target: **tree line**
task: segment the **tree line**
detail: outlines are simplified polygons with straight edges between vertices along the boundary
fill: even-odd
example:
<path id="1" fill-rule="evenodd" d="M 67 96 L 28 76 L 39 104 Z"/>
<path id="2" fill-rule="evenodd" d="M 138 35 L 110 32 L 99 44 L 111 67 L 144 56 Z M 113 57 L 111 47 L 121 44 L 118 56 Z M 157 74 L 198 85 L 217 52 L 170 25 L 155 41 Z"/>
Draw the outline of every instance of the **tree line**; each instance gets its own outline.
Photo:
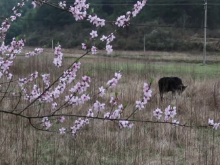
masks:
<path id="1" fill-rule="evenodd" d="M 203 34 L 204 20 L 204 0 L 157 0 L 159 1 L 148 0 L 147 4 L 140 15 L 138 15 L 127 29 L 116 34 L 120 36 L 120 39 L 116 41 L 114 47 L 118 49 L 138 50 L 143 48 L 143 37 L 145 34 L 146 45 L 146 49 L 153 50 L 189 50 L 193 49 L 200 50 L 202 49 L 202 41 L 198 39 L 189 42 L 193 36 L 196 38 L 201 38 Z M 51 38 L 55 41 L 62 43 L 63 47 L 69 48 L 78 47 L 83 41 L 82 39 L 89 34 L 94 27 L 86 21 L 76 22 L 71 14 L 45 5 L 39 8 L 33 9 L 30 1 L 29 4 L 22 11 L 23 17 L 14 23 L 7 35 L 6 41 L 9 42 L 12 37 L 25 35 L 28 45 L 33 46 L 41 46 L 50 47 L 50 42 Z M 112 21 L 116 20 L 118 15 L 122 15 L 131 8 L 136 1 L 134 0 L 92 0 L 87 2 L 89 2 L 95 13 L 96 13 L 104 18 Z M 220 4 L 217 0 L 208 0 L 208 37 L 220 37 L 218 30 L 220 23 Z M 12 13 L 11 9 L 16 2 L 20 0 L 11 0 L 10 3 L 6 0 L 1 0 L 0 5 L 1 12 L 2 17 L 6 17 Z M 208 50 L 217 50 L 218 46 L 213 42 L 208 44 Z M 106 27 L 98 30 L 100 35 L 113 27 L 110 24 Z M 73 4 L 74 0 L 66 0 L 67 4 Z M 51 2 L 58 4 L 58 0 L 52 0 Z"/>

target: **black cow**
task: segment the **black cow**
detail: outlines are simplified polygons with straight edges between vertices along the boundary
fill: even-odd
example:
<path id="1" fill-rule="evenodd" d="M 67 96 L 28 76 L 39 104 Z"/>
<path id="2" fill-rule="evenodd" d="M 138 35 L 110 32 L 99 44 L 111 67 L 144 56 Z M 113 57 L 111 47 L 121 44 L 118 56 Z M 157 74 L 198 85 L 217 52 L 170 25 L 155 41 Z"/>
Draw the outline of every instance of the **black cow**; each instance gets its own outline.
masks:
<path id="1" fill-rule="evenodd" d="M 164 77 L 162 78 L 158 81 L 158 82 L 160 94 L 161 100 L 163 99 L 163 93 L 171 91 L 173 95 L 174 94 L 176 93 L 174 92 L 178 92 L 179 94 L 184 91 L 187 86 L 184 86 L 181 79 L 177 77 Z"/>

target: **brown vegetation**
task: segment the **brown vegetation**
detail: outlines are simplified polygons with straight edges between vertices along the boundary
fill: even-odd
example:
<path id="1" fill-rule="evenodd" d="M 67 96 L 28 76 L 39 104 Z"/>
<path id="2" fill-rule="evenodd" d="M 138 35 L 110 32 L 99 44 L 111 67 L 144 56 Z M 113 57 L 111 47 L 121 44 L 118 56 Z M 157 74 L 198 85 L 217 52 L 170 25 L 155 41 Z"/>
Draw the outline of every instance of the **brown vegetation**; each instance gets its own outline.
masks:
<path id="1" fill-rule="evenodd" d="M 51 133 L 38 131 L 29 125 L 28 121 L 17 117 L 4 114 L 0 114 L 0 165 L 22 164 L 43 165 L 70 165 L 68 164 L 93 165 L 101 164 L 110 165 L 140 165 L 179 164 L 177 165 L 190 164 L 219 164 L 220 145 L 219 132 L 212 129 L 176 127 L 172 125 L 168 124 L 134 122 L 135 126 L 130 130 L 119 130 L 118 126 L 112 122 L 97 121 L 92 121 L 90 125 L 81 131 L 75 138 L 70 135 L 62 135 Z M 161 70 L 154 70 L 154 67 L 148 67 L 149 62 L 145 59 L 141 63 L 145 63 L 146 68 L 140 69 L 134 69 L 140 62 L 140 61 L 116 58 L 92 57 L 81 60 L 82 66 L 77 77 L 84 75 L 91 70 L 94 77 L 89 92 L 94 93 L 101 85 L 105 85 L 107 81 L 113 76 L 115 70 L 123 64 L 128 65 L 122 72 L 123 77 L 120 82 L 115 91 L 109 91 L 106 98 L 113 95 L 116 90 L 122 103 L 128 103 L 128 108 L 126 108 L 125 115 L 132 111 L 135 101 L 140 99 L 142 92 L 142 87 L 144 82 L 149 82 L 150 78 L 155 78 L 152 85 L 153 95 L 151 101 L 147 104 L 145 109 L 134 115 L 133 119 L 148 120 L 156 121 L 153 115 L 153 111 L 157 108 L 165 109 L 168 105 L 173 104 L 177 107 L 177 118 L 182 124 L 195 125 L 207 125 L 209 117 L 216 121 L 220 121 L 220 106 L 219 102 L 220 96 L 219 90 L 220 86 L 220 81 L 216 78 L 202 78 L 192 72 L 184 75 L 178 67 L 176 72 L 165 73 Z M 54 80 L 60 71 L 51 66 L 53 57 L 44 55 L 24 60 L 22 57 L 18 59 L 12 69 L 13 73 L 17 76 L 22 77 L 37 70 L 42 73 L 51 72 Z M 184 84 L 188 86 L 182 95 L 174 98 L 168 93 L 165 97 L 162 103 L 159 98 L 159 90 L 156 82 L 164 75 L 177 76 L 182 78 Z M 64 109 L 67 111 L 85 114 L 89 105 L 73 109 Z M 13 100 L 8 100 L 4 104 L 4 108 L 9 108 L 14 104 Z M 72 58 L 65 58 L 63 69 L 71 62 Z M 67 126 L 75 121 L 68 120 Z"/>

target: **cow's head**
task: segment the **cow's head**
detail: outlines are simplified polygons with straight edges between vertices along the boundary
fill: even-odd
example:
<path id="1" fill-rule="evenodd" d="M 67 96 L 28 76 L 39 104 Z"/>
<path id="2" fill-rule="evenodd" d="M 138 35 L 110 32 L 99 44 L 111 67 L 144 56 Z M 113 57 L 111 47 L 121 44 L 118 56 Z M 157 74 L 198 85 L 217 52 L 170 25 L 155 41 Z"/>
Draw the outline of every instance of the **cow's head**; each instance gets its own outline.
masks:
<path id="1" fill-rule="evenodd" d="M 185 90 L 187 86 L 181 85 L 179 87 L 179 91 L 182 92 Z"/>

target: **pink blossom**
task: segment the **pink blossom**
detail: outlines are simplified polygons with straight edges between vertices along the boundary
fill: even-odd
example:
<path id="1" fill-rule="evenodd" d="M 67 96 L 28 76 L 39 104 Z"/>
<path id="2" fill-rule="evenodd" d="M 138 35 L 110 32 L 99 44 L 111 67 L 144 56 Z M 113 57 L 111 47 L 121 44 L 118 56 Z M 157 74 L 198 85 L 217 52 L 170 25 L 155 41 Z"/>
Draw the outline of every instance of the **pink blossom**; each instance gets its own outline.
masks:
<path id="1" fill-rule="evenodd" d="M 52 109 L 55 109 L 57 107 L 57 103 L 55 102 L 53 103 L 52 104 Z"/>
<path id="2" fill-rule="evenodd" d="M 21 13 L 17 13 L 16 15 L 17 17 L 21 17 Z"/>
<path id="3" fill-rule="evenodd" d="M 125 15 L 127 16 L 123 15 L 121 16 L 119 16 L 116 21 L 115 24 L 116 25 L 119 27 L 124 27 L 129 25 L 130 17 L 130 15 Z"/>
<path id="4" fill-rule="evenodd" d="M 90 100 L 90 96 L 89 95 L 83 94 L 81 97 L 82 103 L 84 103 L 86 101 Z"/>
<path id="5" fill-rule="evenodd" d="M 54 54 L 56 58 L 54 58 L 53 64 L 54 62 L 55 66 L 60 67 L 62 64 L 63 53 L 61 51 L 61 45 L 57 46 L 59 47 L 55 47 L 55 51 Z"/>
<path id="6" fill-rule="evenodd" d="M 43 81 L 46 85 L 46 88 L 49 87 L 50 83 L 50 74 L 44 74 L 42 75 Z"/>
<path id="7" fill-rule="evenodd" d="M 107 38 L 107 44 L 109 44 L 116 38 L 114 34 L 112 32 Z"/>
<path id="8" fill-rule="evenodd" d="M 86 4 L 86 0 L 75 0 L 74 6 L 70 6 L 69 11 L 73 14 L 73 18 L 74 17 L 76 21 L 81 20 L 82 20 L 87 16 L 87 12 L 85 11 L 89 8 L 89 4 Z"/>
<path id="9" fill-rule="evenodd" d="M 90 32 L 91 38 L 94 38 L 98 36 L 97 31 L 92 30 L 91 34 Z"/>
<path id="10" fill-rule="evenodd" d="M 60 122 L 63 123 L 65 119 L 65 117 L 63 116 L 60 117 Z"/>
<path id="11" fill-rule="evenodd" d="M 48 117 L 43 117 L 42 121 L 43 123 L 49 120 Z"/>
<path id="12" fill-rule="evenodd" d="M 162 110 L 158 108 L 154 111 L 153 112 L 153 116 L 157 118 L 158 119 L 159 119 L 163 116 L 161 114 L 164 112 L 160 111 Z"/>
<path id="13" fill-rule="evenodd" d="M 44 123 L 46 127 L 46 131 L 47 130 L 53 125 L 49 122 L 51 121 L 47 121 Z"/>
<path id="14" fill-rule="evenodd" d="M 118 98 L 111 97 L 110 102 L 112 104 L 114 105 L 112 106 L 116 106 L 118 103 L 117 104 Z"/>
<path id="15" fill-rule="evenodd" d="M 214 123 L 213 128 L 213 129 L 217 130 L 220 124 L 220 123 Z"/>
<path id="16" fill-rule="evenodd" d="M 165 117 L 165 121 L 168 121 L 170 118 L 174 118 L 176 114 L 176 107 L 173 107 L 169 105 L 166 109 L 165 107 L 165 113 L 164 111 Z"/>
<path id="17" fill-rule="evenodd" d="M 136 16 L 145 5 L 147 1 L 148 0 L 142 0 L 142 2 L 138 1 L 137 2 L 134 6 L 132 13 L 133 17 L 137 17 Z"/>
<path id="18" fill-rule="evenodd" d="M 214 125 L 214 120 L 209 119 L 208 124 L 212 126 Z"/>
<path id="19" fill-rule="evenodd" d="M 220 123 L 214 123 L 214 120 L 209 119 L 208 123 L 209 123 L 210 126 L 213 126 L 213 129 L 217 130 L 220 125 Z"/>
<path id="20" fill-rule="evenodd" d="M 35 50 L 27 53 L 25 53 L 25 57 L 28 57 L 38 55 L 42 53 L 43 53 L 43 49 L 41 48 L 35 48 Z"/>
<path id="21" fill-rule="evenodd" d="M 66 129 L 63 127 L 60 129 L 59 130 L 60 134 L 65 134 L 66 133 Z"/>
<path id="22" fill-rule="evenodd" d="M 106 39 L 107 41 L 107 37 L 104 35 L 99 39 L 104 42 Z"/>
<path id="23" fill-rule="evenodd" d="M 144 102 L 140 101 L 136 101 L 136 107 L 139 111 L 140 110 L 144 109 Z"/>
<path id="24" fill-rule="evenodd" d="M 86 50 L 87 48 L 85 43 L 82 43 L 82 49 Z"/>
<path id="25" fill-rule="evenodd" d="M 105 90 L 102 85 L 99 89 L 99 96 L 102 97 L 105 95 Z"/>
<path id="26" fill-rule="evenodd" d="M 120 109 L 116 109 L 112 114 L 110 117 L 112 119 L 119 119 L 121 115 L 122 110 Z"/>
<path id="27" fill-rule="evenodd" d="M 93 106 L 94 106 L 94 110 L 97 111 L 101 111 L 105 109 L 105 103 L 101 103 L 98 101 L 96 101 Z"/>
<path id="28" fill-rule="evenodd" d="M 119 127 L 120 129 L 125 128 L 132 128 L 134 124 L 133 123 L 129 123 L 129 121 L 119 121 Z"/>
<path id="29" fill-rule="evenodd" d="M 92 54 L 97 54 L 97 48 L 94 46 L 92 46 L 91 50 Z"/>
<path id="30" fill-rule="evenodd" d="M 110 112 L 108 112 L 104 114 L 104 118 L 107 119 L 111 118 L 110 117 Z M 107 120 L 106 119 L 106 121 L 107 121 Z"/>
<path id="31" fill-rule="evenodd" d="M 119 71 L 115 73 L 115 77 L 108 81 L 107 84 L 109 87 L 110 88 L 112 88 L 116 86 L 118 82 L 121 78 L 122 76 L 120 72 L 121 71 Z"/>
<path id="32" fill-rule="evenodd" d="M 96 25 L 96 27 L 101 26 L 101 27 L 105 26 L 105 20 L 103 19 L 98 18 L 97 15 L 93 16 L 89 15 L 87 20 L 89 20 L 91 24 L 92 23 L 94 25 Z"/>
<path id="33" fill-rule="evenodd" d="M 112 46 L 110 45 L 106 45 L 106 50 L 108 55 L 109 54 L 113 52 Z"/>
<path id="34" fill-rule="evenodd" d="M 36 7 L 36 1 L 32 1 L 32 4 L 35 9 Z"/>
<path id="35" fill-rule="evenodd" d="M 66 8 L 66 1 L 62 1 L 64 2 L 59 2 L 59 7 L 63 8 L 62 9 Z"/>
<path id="36" fill-rule="evenodd" d="M 10 18 L 12 22 L 15 20 L 16 20 L 16 16 L 11 16 Z"/>
<path id="37" fill-rule="evenodd" d="M 178 126 L 179 125 L 179 121 L 175 120 L 172 121 L 173 125 Z"/>
<path id="38" fill-rule="evenodd" d="M 112 88 L 116 86 L 118 82 L 118 80 L 119 79 L 113 78 L 107 82 L 107 85 L 110 87 L 108 88 Z"/>
<path id="39" fill-rule="evenodd" d="M 93 117 L 94 116 L 94 112 L 93 114 L 92 109 L 89 109 L 87 115 L 87 117 Z"/>

